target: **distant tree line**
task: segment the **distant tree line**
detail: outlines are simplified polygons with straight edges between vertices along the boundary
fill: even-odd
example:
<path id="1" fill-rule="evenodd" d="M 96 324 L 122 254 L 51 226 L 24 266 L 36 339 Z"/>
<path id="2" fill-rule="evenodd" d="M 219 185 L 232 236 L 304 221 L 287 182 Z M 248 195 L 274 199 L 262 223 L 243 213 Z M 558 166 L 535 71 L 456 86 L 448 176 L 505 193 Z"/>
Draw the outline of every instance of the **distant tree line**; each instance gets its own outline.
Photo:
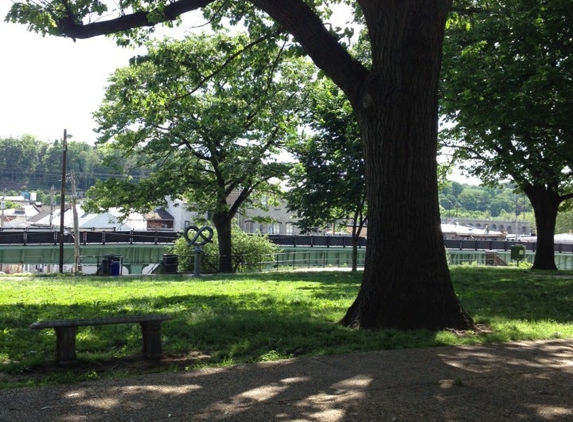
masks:
<path id="1" fill-rule="evenodd" d="M 63 156 L 62 140 L 56 140 L 51 143 L 39 140 L 35 137 L 28 135 L 17 137 L 0 138 L 0 189 L 18 193 L 27 190 L 48 193 L 53 185 L 57 193 L 61 184 Z M 126 177 L 125 173 L 117 170 L 117 162 L 114 166 L 106 164 L 105 151 L 85 143 L 74 141 L 68 141 L 66 157 L 66 174 L 74 170 L 78 191 L 85 191 L 99 180 L 105 180 L 112 176 Z M 129 175 L 133 177 L 144 177 L 150 170 L 146 168 L 133 171 Z M 122 165 L 122 160 L 120 156 L 117 160 Z M 125 161 L 123 165 L 125 169 Z"/>
<path id="2" fill-rule="evenodd" d="M 516 215 L 521 215 L 523 220 L 530 216 L 531 222 L 534 221 L 531 204 L 527 198 L 523 193 L 517 193 L 514 187 L 510 185 L 492 188 L 491 187 L 463 184 L 453 181 L 449 181 L 442 186 L 439 196 L 441 212 L 442 217 L 453 218 L 457 217 L 483 219 L 495 218 L 498 219 L 514 219 Z"/>

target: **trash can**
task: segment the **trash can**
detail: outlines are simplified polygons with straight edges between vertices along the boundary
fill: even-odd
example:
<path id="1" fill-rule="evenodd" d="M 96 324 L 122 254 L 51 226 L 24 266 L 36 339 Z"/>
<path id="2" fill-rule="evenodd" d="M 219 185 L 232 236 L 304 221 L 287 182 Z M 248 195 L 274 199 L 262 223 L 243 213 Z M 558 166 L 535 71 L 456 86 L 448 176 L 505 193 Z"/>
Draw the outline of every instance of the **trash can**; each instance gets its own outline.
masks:
<path id="1" fill-rule="evenodd" d="M 111 272 L 110 266 L 111 262 L 109 259 L 104 257 L 101 262 L 100 265 L 99 269 L 98 274 L 104 276 L 109 276 Z"/>
<path id="2" fill-rule="evenodd" d="M 512 245 L 510 250 L 510 254 L 511 260 L 515 260 L 519 262 L 520 261 L 525 259 L 526 249 L 524 245 Z"/>
<path id="3" fill-rule="evenodd" d="M 177 274 L 178 270 L 178 255 L 168 254 L 164 254 L 162 260 L 162 273 L 165 274 Z"/>
<path id="4" fill-rule="evenodd" d="M 103 260 L 102 261 L 102 265 L 104 261 L 108 261 L 109 263 L 107 266 L 107 272 L 102 271 L 102 275 L 114 276 L 118 276 L 121 275 L 121 256 L 117 255 L 105 255 Z"/>
<path id="5" fill-rule="evenodd" d="M 121 275 L 121 262 L 119 261 L 112 261 L 110 267 L 110 275 L 113 276 L 117 276 Z"/>

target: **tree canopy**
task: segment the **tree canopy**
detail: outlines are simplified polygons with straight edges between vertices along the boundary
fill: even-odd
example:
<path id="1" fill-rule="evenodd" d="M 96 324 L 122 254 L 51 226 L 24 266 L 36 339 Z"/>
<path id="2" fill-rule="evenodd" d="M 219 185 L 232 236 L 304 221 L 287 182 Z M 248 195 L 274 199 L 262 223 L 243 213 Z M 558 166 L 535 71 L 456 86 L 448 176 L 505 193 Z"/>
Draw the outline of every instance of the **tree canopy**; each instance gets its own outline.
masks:
<path id="1" fill-rule="evenodd" d="M 17 137 L 0 138 L 0 184 L 9 189 L 21 190 L 25 188 L 49 190 L 51 186 L 60 186 L 62 166 L 62 151 L 61 140 L 56 140 L 51 143 L 39 140 L 35 137 L 28 135 Z M 73 170 L 78 174 L 77 185 L 78 189 L 83 191 L 89 188 L 98 179 L 104 179 L 109 177 L 112 170 L 104 165 L 102 154 L 94 147 L 82 142 L 74 141 L 68 141 L 66 170 Z"/>
<path id="2" fill-rule="evenodd" d="M 573 197 L 572 171 L 571 164 L 573 157 L 573 102 L 573 49 L 571 42 L 573 35 L 573 3 L 566 1 L 528 0 L 509 0 L 504 2 L 473 1 L 473 13 L 465 15 L 458 12 L 452 16 L 446 38 L 442 91 L 442 111 L 446 119 L 452 126 L 444 131 L 445 142 L 456 149 L 462 167 L 488 184 L 496 184 L 501 180 L 509 180 L 528 196 L 535 211 L 538 234 L 538 245 L 534 269 L 555 269 L 553 238 L 557 211 L 560 203 Z"/>
<path id="3" fill-rule="evenodd" d="M 346 1 L 364 21 L 371 52 L 369 62 L 361 62 L 342 39 L 344 32 L 325 27 L 325 12 L 341 1 L 267 0 L 231 1 L 199 0 L 127 0 L 117 3 L 89 0 L 55 0 L 49 3 L 36 3 L 31 0 L 16 0 L 8 17 L 11 21 L 28 24 L 31 30 L 78 39 L 117 33 L 123 39 L 137 37 L 136 31 L 163 22 L 172 22 L 187 12 L 203 9 L 217 31 L 224 25 L 243 24 L 251 34 L 265 34 L 280 29 L 284 35 L 295 40 L 316 66 L 344 92 L 352 107 L 360 128 L 365 161 L 369 215 L 366 264 L 360 293 L 340 323 L 354 327 L 388 327 L 400 329 L 424 328 L 435 330 L 446 328 L 464 329 L 473 328 L 473 322 L 457 299 L 451 281 L 440 231 L 437 174 L 438 85 L 445 24 L 453 0 L 411 0 L 381 2 L 377 0 Z M 407 255 L 425 257 L 413 264 L 402 258 Z"/>

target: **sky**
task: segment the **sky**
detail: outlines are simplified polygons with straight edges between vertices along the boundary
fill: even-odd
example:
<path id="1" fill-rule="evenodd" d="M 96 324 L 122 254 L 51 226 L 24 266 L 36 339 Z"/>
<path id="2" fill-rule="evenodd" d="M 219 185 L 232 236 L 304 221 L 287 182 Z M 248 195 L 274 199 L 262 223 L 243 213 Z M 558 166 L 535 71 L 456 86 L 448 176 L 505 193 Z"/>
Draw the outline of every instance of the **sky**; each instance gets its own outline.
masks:
<path id="1" fill-rule="evenodd" d="M 103 37 L 74 41 L 70 39 L 50 36 L 45 37 L 28 31 L 26 25 L 7 23 L 3 21 L 13 0 L 0 0 L 0 56 L 2 60 L 0 67 L 0 137 L 19 137 L 25 134 L 36 136 L 39 140 L 50 142 L 63 137 L 64 128 L 73 140 L 92 144 L 97 140 L 92 114 L 97 110 L 103 99 L 108 79 L 115 69 L 128 65 L 130 58 L 138 53 L 134 50 L 118 47 L 112 39 Z M 162 36 L 180 37 L 198 26 L 203 27 L 201 18 L 188 13 L 184 15 L 183 24 L 177 28 L 161 28 L 156 32 Z M 341 23 L 347 20 L 348 13 L 341 17 L 339 12 L 334 18 Z"/>
<path id="2" fill-rule="evenodd" d="M 2 60 L 0 67 L 0 138 L 11 137 L 19 137 L 25 134 L 36 136 L 39 140 L 50 142 L 63 137 L 64 128 L 71 135 L 73 141 L 86 142 L 92 144 L 96 141 L 95 125 L 91 114 L 97 110 L 102 101 L 109 76 L 119 67 L 127 66 L 129 59 L 137 53 L 133 50 L 118 47 L 112 39 L 104 37 L 74 41 L 70 39 L 49 36 L 43 37 L 38 34 L 28 32 L 25 25 L 3 22 L 13 0 L 0 0 L 0 56 Z M 163 30 L 165 34 L 175 36 L 189 29 L 182 28 L 174 30 L 167 29 Z"/>

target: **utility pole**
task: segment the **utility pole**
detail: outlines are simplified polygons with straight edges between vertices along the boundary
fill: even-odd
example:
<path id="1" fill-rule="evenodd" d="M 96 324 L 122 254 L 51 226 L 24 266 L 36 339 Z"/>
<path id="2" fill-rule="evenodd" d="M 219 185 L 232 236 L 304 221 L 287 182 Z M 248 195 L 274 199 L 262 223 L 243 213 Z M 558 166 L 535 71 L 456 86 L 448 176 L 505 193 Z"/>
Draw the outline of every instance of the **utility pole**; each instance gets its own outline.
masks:
<path id="1" fill-rule="evenodd" d="M 74 243 L 74 273 L 77 274 L 81 269 L 80 255 L 79 236 L 78 218 L 77 207 L 77 202 L 76 181 L 75 172 L 72 170 L 70 173 L 69 177 L 72 187 L 71 207 L 73 212 L 74 236 L 73 235 Z"/>
<path id="2" fill-rule="evenodd" d="M 65 194 L 66 172 L 67 146 L 67 139 L 72 136 L 67 134 L 67 129 L 64 129 L 64 132 L 62 146 L 62 169 L 61 188 L 60 213 L 59 254 L 59 272 L 63 274 L 64 258 L 64 225 L 65 203 Z"/>
<path id="3" fill-rule="evenodd" d="M 3 193 L 3 197 L 1 203 L 0 201 L 1 214 L 0 223 L 0 227 L 3 228 L 4 226 L 4 218 L 5 202 L 6 190 L 4 189 Z"/>
<path id="4" fill-rule="evenodd" d="M 515 195 L 515 203 L 516 201 L 515 208 L 515 212 L 516 218 L 515 223 L 516 221 L 515 232 L 516 240 L 518 240 L 519 234 L 519 217 L 520 211 L 518 205 L 518 203 L 519 197 L 517 193 Z"/>
<path id="5" fill-rule="evenodd" d="M 53 223 L 54 203 L 54 192 L 55 190 L 53 185 L 52 184 L 50 191 L 50 209 L 49 226 L 51 231 L 53 228 Z"/>

